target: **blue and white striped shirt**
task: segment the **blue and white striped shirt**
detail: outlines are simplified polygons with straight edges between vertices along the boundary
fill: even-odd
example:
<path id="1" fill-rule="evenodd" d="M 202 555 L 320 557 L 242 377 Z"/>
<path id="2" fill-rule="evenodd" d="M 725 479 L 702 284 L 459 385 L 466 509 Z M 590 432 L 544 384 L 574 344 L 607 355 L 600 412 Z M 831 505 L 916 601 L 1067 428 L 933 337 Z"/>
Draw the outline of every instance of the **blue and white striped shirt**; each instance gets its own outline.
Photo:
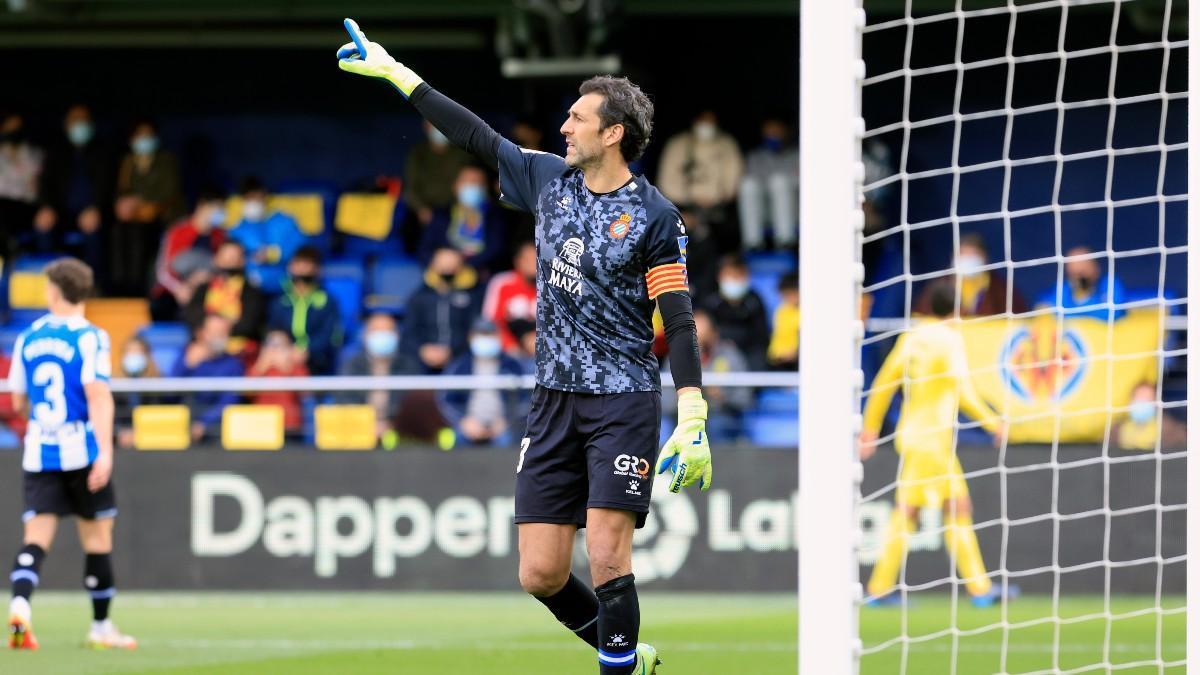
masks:
<path id="1" fill-rule="evenodd" d="M 110 343 L 107 333 L 81 317 L 64 317 L 47 314 L 21 333 L 16 342 L 8 383 L 12 391 L 27 394 L 30 407 L 30 420 L 25 437 L 23 468 L 29 472 L 68 471 L 87 467 L 97 458 L 99 449 L 89 416 L 85 385 L 98 381 L 107 382 L 111 375 Z"/>

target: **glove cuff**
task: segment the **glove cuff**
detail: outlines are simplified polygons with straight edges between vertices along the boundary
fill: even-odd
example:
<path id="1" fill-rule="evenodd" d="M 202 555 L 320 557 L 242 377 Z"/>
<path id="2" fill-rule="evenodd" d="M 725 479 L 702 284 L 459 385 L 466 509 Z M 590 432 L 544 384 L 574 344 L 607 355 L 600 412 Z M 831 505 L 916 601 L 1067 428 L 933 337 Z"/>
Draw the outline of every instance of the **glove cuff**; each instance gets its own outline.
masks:
<path id="1" fill-rule="evenodd" d="M 678 420 L 679 424 L 691 421 L 699 420 L 703 421 L 707 419 L 707 415 L 708 407 L 706 402 L 699 391 L 686 392 L 678 396 Z"/>
<path id="2" fill-rule="evenodd" d="M 388 68 L 386 78 L 391 83 L 407 98 L 410 97 L 417 86 L 423 83 L 423 79 L 409 68 L 401 64 L 397 64 Z"/>

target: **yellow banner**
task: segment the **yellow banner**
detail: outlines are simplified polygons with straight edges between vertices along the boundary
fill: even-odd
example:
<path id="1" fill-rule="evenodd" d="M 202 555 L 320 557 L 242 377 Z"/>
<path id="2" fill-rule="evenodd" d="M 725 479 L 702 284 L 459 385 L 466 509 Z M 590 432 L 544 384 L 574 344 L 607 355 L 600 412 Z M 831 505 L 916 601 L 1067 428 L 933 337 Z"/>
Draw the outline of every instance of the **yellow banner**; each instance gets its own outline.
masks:
<path id="1" fill-rule="evenodd" d="M 1157 380 L 1161 319 L 1158 309 L 1134 310 L 1113 324 L 1090 318 L 1072 318 L 1060 324 L 1054 315 L 1025 320 L 992 319 L 965 323 L 962 330 L 973 380 L 981 396 L 1010 421 L 1009 437 L 1012 442 L 1095 442 L 1103 439 L 1106 427 L 1124 414 L 1111 411 L 1128 405 L 1133 388 L 1140 382 Z"/>

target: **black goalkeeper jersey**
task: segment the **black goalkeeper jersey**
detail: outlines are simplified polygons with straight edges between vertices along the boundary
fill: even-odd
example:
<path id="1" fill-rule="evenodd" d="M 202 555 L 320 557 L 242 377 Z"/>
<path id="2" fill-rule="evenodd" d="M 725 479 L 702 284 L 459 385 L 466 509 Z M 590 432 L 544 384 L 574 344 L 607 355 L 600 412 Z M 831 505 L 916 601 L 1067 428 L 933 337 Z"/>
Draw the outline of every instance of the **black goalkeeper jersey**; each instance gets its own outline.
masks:
<path id="1" fill-rule="evenodd" d="M 616 191 L 598 195 L 587 189 L 582 172 L 567 165 L 561 156 L 523 149 L 502 139 L 497 152 L 503 200 L 536 216 L 537 282 L 536 380 L 542 387 L 569 392 L 604 394 L 660 390 L 659 364 L 651 350 L 654 337 L 652 318 L 655 297 L 668 291 L 687 291 L 686 260 L 687 235 L 677 208 L 643 177 L 637 176 Z"/>

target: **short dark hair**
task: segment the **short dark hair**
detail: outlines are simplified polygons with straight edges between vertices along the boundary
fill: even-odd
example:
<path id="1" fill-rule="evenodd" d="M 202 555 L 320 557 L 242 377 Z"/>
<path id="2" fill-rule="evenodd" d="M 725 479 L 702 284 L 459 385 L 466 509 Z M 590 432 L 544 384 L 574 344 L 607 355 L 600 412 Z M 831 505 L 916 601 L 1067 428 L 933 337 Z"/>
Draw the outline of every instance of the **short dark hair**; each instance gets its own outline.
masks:
<path id="1" fill-rule="evenodd" d="M 945 282 L 939 282 L 934 285 L 930 293 L 930 307 L 933 314 L 939 318 L 944 318 L 953 314 L 955 310 L 956 300 L 956 290 L 952 284 Z"/>
<path id="2" fill-rule="evenodd" d="M 225 198 L 225 193 L 218 187 L 214 185 L 207 185 L 197 194 L 196 204 L 197 206 L 204 203 L 220 202 L 224 202 Z"/>
<path id="3" fill-rule="evenodd" d="M 310 262 L 317 266 L 322 265 L 322 256 L 320 252 L 316 247 L 309 245 L 305 245 L 296 250 L 290 261 L 305 261 Z"/>
<path id="4" fill-rule="evenodd" d="M 593 93 L 599 94 L 605 99 L 598 110 L 603 129 L 620 123 L 624 128 L 624 134 L 620 146 L 621 153 L 626 162 L 633 162 L 641 157 L 650 140 L 653 124 L 654 106 L 644 92 L 627 78 L 608 76 L 596 76 L 583 82 L 578 89 L 581 96 Z"/>
<path id="5" fill-rule="evenodd" d="M 244 195 L 253 192 L 266 192 L 266 187 L 263 181 L 257 176 L 251 175 L 243 178 L 239 186 L 239 194 Z"/>
<path id="6" fill-rule="evenodd" d="M 797 272 L 789 272 L 781 277 L 778 286 L 778 291 L 799 291 L 799 276 Z"/>
<path id="7" fill-rule="evenodd" d="M 92 294 L 94 278 L 93 271 L 86 263 L 74 258 L 62 258 L 49 263 L 45 269 L 45 273 L 49 282 L 58 288 L 64 300 L 72 304 L 79 304 Z"/>
<path id="8" fill-rule="evenodd" d="M 719 259 L 718 270 L 731 269 L 742 271 L 748 271 L 748 266 L 746 260 L 740 254 L 734 253 L 724 255 Z"/>

